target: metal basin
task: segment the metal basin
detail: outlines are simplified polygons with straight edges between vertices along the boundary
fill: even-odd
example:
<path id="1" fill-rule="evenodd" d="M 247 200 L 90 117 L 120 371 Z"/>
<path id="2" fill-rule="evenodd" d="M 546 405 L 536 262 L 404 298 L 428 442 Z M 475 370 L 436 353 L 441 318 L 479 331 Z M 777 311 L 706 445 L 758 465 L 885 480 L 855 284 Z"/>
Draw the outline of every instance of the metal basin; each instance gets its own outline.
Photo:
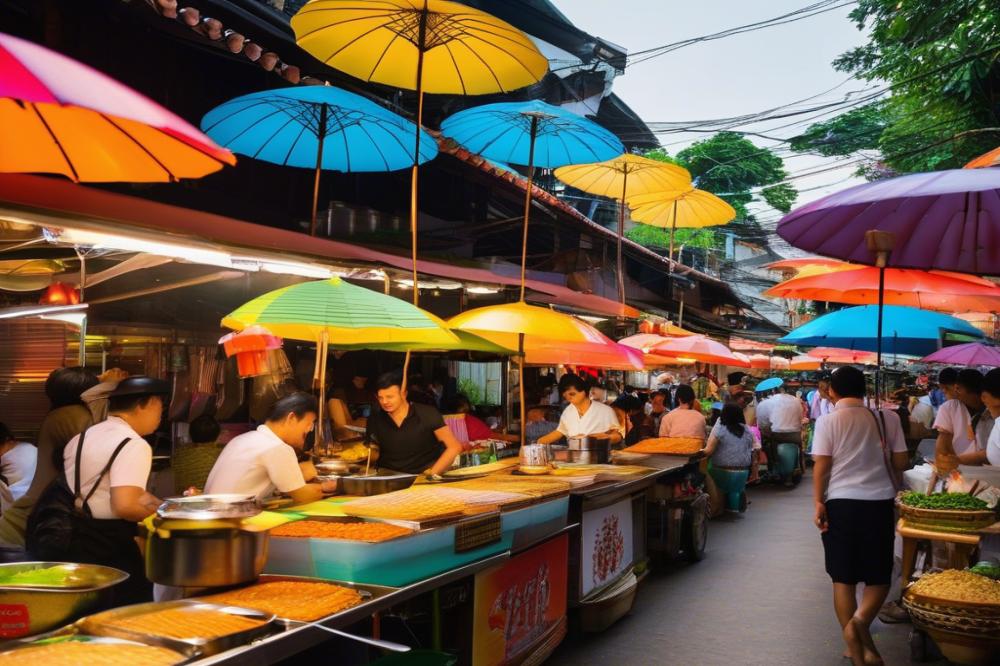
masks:
<path id="1" fill-rule="evenodd" d="M 218 587 L 235 585 L 253 581 L 262 573 L 267 559 L 269 536 L 267 531 L 249 531 L 236 528 L 215 527 L 171 529 L 168 521 L 149 534 L 146 550 L 146 576 L 154 583 L 182 587 Z"/>
<path id="2" fill-rule="evenodd" d="M 364 496 L 383 494 L 408 488 L 415 482 L 417 475 L 411 474 L 378 474 L 366 476 L 346 476 L 339 478 L 338 487 L 345 495 Z"/>
<path id="3" fill-rule="evenodd" d="M 65 624 L 109 602 L 113 586 L 124 581 L 129 577 L 127 573 L 114 568 L 97 565 L 49 562 L 0 563 L 0 639 L 16 638 L 45 632 Z M 29 571 L 53 568 L 64 569 L 67 575 L 65 584 L 33 584 L 11 581 L 10 575 Z"/>

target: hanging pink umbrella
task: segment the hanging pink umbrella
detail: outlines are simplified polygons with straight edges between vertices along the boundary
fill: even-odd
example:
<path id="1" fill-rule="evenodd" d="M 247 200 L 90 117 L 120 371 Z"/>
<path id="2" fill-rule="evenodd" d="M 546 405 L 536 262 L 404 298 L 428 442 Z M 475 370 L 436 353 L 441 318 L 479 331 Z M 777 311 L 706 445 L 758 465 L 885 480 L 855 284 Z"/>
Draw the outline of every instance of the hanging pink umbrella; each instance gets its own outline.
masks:
<path id="1" fill-rule="evenodd" d="M 961 366 L 979 366 L 1000 367 L 1000 349 L 982 343 L 974 342 L 945 347 L 919 360 L 925 363 L 938 363 Z"/>

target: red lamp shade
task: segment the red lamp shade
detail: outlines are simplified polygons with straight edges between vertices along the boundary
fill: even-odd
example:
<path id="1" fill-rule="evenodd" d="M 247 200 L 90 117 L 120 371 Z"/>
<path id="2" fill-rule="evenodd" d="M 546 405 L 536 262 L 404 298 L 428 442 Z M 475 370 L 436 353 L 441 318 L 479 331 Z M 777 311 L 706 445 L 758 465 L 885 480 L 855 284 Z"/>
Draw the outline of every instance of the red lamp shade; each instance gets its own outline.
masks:
<path id="1" fill-rule="evenodd" d="M 252 377 L 266 374 L 271 371 L 268 362 L 268 350 L 279 349 L 282 345 L 282 339 L 273 335 L 263 327 L 255 325 L 236 333 L 229 334 L 220 339 L 219 343 L 223 345 L 227 357 L 236 356 L 237 360 L 238 371 L 241 377 Z"/>
<path id="2" fill-rule="evenodd" d="M 54 282 L 46 289 L 39 302 L 44 305 L 75 305 L 80 303 L 79 291 L 69 284 L 62 282 Z"/>

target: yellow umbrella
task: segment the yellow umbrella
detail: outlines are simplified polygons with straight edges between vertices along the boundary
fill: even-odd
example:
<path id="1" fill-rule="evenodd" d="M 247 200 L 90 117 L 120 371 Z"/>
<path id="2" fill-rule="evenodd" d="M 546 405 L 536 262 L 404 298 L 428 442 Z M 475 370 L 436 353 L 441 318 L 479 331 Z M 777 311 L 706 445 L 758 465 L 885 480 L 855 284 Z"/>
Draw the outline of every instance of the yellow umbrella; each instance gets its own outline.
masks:
<path id="1" fill-rule="evenodd" d="M 423 93 L 463 95 L 477 95 L 512 91 L 536 83 L 548 71 L 548 62 L 527 35 L 504 21 L 467 5 L 447 0 L 311 0 L 291 20 L 298 45 L 324 63 L 365 81 L 417 91 L 415 155 L 419 155 L 419 140 L 423 108 Z M 418 165 L 415 161 L 411 176 L 411 246 L 413 265 L 413 283 L 417 285 L 417 217 Z M 418 289 L 414 288 L 413 301 L 418 304 Z"/>
<path id="2" fill-rule="evenodd" d="M 583 321 L 547 308 L 527 304 L 518 302 L 478 308 L 464 312 L 448 320 L 446 325 L 453 330 L 471 333 L 506 347 L 517 347 L 519 358 L 519 377 L 521 432 L 522 446 L 525 438 L 526 407 L 524 393 L 524 368 L 527 348 L 550 349 L 559 343 L 578 344 L 592 343 L 602 344 L 610 341 L 596 329 Z"/>
<path id="3" fill-rule="evenodd" d="M 622 255 L 622 237 L 624 233 L 624 217 L 626 200 L 641 194 L 669 191 L 683 191 L 691 188 L 691 178 L 689 172 L 681 167 L 631 154 L 625 154 L 604 162 L 562 167 L 554 171 L 555 176 L 568 185 L 595 195 L 618 199 L 620 203 L 617 254 L 619 299 L 625 303 L 624 274 Z"/>
<path id="4" fill-rule="evenodd" d="M 680 192 L 674 191 L 637 195 L 627 198 L 631 209 L 631 218 L 635 221 L 653 226 L 670 229 L 669 252 L 667 257 L 673 260 L 674 239 L 676 228 L 701 228 L 725 224 L 735 219 L 736 213 L 732 206 L 720 198 L 706 191 L 692 188 Z"/>

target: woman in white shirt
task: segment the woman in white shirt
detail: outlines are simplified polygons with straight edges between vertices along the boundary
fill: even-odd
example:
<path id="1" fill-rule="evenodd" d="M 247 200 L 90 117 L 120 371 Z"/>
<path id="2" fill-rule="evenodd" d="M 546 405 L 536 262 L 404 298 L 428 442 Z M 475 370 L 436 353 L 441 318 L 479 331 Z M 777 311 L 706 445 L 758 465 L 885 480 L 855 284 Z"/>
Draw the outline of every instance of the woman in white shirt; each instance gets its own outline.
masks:
<path id="1" fill-rule="evenodd" d="M 988 438 L 985 454 L 985 464 L 1000 466 L 1000 426 L 998 422 L 1000 418 L 1000 367 L 988 372 L 984 378 L 981 396 L 984 404 L 994 418 L 995 423 Z"/>
<path id="2" fill-rule="evenodd" d="M 833 582 L 835 608 L 849 656 L 856 666 L 882 662 L 871 636 L 870 627 L 888 594 L 892 574 L 895 517 L 893 502 L 898 484 L 898 472 L 907 468 L 908 454 L 899 416 L 890 410 L 872 411 L 863 402 L 866 390 L 864 373 L 846 365 L 833 373 L 830 390 L 835 406 L 833 412 L 818 418 L 813 439 L 815 524 L 822 534 L 826 568 Z M 857 600 L 858 584 L 865 585 L 860 605 Z"/>

